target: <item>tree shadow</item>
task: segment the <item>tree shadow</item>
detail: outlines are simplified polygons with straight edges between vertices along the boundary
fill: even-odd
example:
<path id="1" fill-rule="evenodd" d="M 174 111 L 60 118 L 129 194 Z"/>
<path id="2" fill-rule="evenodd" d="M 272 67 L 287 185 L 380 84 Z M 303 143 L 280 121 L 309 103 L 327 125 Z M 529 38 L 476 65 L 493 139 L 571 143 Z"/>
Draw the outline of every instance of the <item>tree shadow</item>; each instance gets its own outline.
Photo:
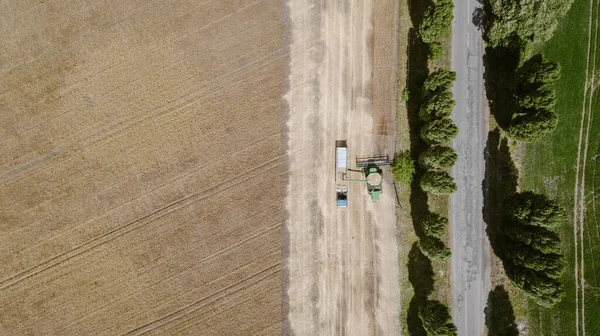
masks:
<path id="1" fill-rule="evenodd" d="M 494 290 L 490 291 L 488 296 L 487 305 L 484 311 L 485 313 L 485 321 L 489 336 L 516 336 L 519 334 L 515 320 L 514 312 L 508 294 L 502 285 L 494 287 Z"/>
<path id="2" fill-rule="evenodd" d="M 493 115 L 500 128 L 506 130 L 511 120 L 513 114 L 517 109 L 518 105 L 511 91 L 511 85 L 515 72 L 519 68 L 520 56 L 518 46 L 512 46 L 508 47 L 500 47 L 494 48 L 486 47 L 483 59 L 485 69 L 484 76 L 485 88 L 491 114 Z"/>
<path id="3" fill-rule="evenodd" d="M 414 289 L 414 295 L 409 305 L 407 316 L 407 322 L 409 333 L 409 335 L 427 335 L 423 328 L 422 323 L 418 315 L 419 310 L 422 305 L 427 299 L 428 295 L 431 294 L 434 288 L 434 274 L 431 262 L 421 251 L 416 241 L 411 248 L 407 265 L 408 273 L 408 277 Z"/>
<path id="4" fill-rule="evenodd" d="M 429 6 L 433 4 L 433 0 L 420 0 L 412 1 L 414 0 L 409 0 L 409 9 L 411 21 L 415 28 L 419 26 L 423 19 L 425 13 Z"/>
<path id="5" fill-rule="evenodd" d="M 434 275 L 432 265 L 430 259 L 422 253 L 416 241 L 413 244 L 409 253 L 409 259 L 407 264 L 408 272 L 408 277 L 414 289 L 415 296 L 420 296 L 425 298 L 434 290 Z"/>
<path id="6" fill-rule="evenodd" d="M 410 93 L 410 97 L 407 103 L 407 108 L 410 138 L 410 148 L 413 159 L 417 161 L 422 152 L 427 149 L 427 145 L 422 141 L 419 134 L 421 123 L 419 116 L 419 111 L 420 107 L 423 102 L 422 91 L 422 86 L 429 73 L 428 66 L 428 46 L 419 38 L 415 29 L 410 29 L 408 39 L 409 37 L 408 63 L 407 68 L 408 74 L 406 86 Z M 411 195 L 410 199 L 411 207 L 411 215 L 416 235 L 421 236 L 423 231 L 419 226 L 420 220 L 423 214 L 428 211 L 428 195 L 420 188 L 420 180 L 425 171 L 418 164 L 411 188 Z"/>
<path id="7" fill-rule="evenodd" d="M 415 28 L 411 28 L 408 34 L 407 77 L 406 88 L 410 94 L 407 103 L 407 109 L 410 138 L 410 147 L 412 158 L 417 161 L 422 152 L 427 149 L 427 144 L 422 141 L 419 134 L 421 125 L 419 117 L 419 110 L 423 101 L 422 86 L 429 73 L 428 63 L 429 59 L 429 46 L 421 40 Z M 409 279 L 414 289 L 414 295 L 408 307 L 407 322 L 409 334 L 415 336 L 427 336 L 426 332 L 418 315 L 420 308 L 434 288 L 434 275 L 431 261 L 421 251 L 416 241 L 411 248 L 407 265 Z M 411 187 L 410 203 L 412 220 L 415 232 L 418 237 L 423 237 L 423 230 L 420 224 L 422 216 L 429 211 L 428 204 L 428 195 L 420 188 L 420 180 L 425 171 L 417 164 L 415 175 Z M 426 10 L 433 2 L 429 0 L 409 1 L 411 21 L 414 27 L 418 27 Z"/>
<path id="8" fill-rule="evenodd" d="M 484 25 L 486 16 L 485 15 L 485 11 L 484 7 L 483 0 L 477 0 L 478 5 L 474 10 L 472 14 L 472 22 L 480 31 L 484 29 Z"/>
<path id="9" fill-rule="evenodd" d="M 517 192 L 518 180 L 518 171 L 511 157 L 507 139 L 501 136 L 499 129 L 494 129 L 488 133 L 484 156 L 485 158 L 485 178 L 483 182 L 483 191 L 484 199 L 483 218 L 486 225 L 486 232 L 489 238 L 491 246 L 495 254 L 500 257 L 502 256 L 502 249 L 505 245 L 504 238 L 502 234 L 503 226 L 510 222 L 508 219 L 504 210 L 504 203 L 507 198 Z"/>

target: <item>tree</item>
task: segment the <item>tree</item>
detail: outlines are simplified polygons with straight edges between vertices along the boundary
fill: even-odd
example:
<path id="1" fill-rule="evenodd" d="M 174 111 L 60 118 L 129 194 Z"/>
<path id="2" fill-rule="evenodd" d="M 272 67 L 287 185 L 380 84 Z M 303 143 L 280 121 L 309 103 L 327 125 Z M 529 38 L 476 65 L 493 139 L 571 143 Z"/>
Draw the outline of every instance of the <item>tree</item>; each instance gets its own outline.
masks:
<path id="1" fill-rule="evenodd" d="M 449 168 L 454 165 L 458 158 L 457 154 L 453 148 L 445 146 L 431 146 L 420 155 L 419 160 L 419 164 L 425 168 L 432 169 L 436 169 Z"/>
<path id="2" fill-rule="evenodd" d="M 489 46 L 493 47 L 509 45 L 514 38 L 536 42 L 543 42 L 548 40 L 552 36 L 558 25 L 559 20 L 564 16 L 571 6 L 572 0 L 489 0 L 489 9 L 486 15 L 486 23 L 484 37 Z"/>
<path id="3" fill-rule="evenodd" d="M 554 228 L 560 225 L 566 218 L 566 211 L 554 201 L 541 194 L 536 194 L 530 191 L 526 191 L 511 196 L 507 201 L 507 211 L 510 218 L 522 224 L 542 227 L 547 228 Z"/>
<path id="4" fill-rule="evenodd" d="M 392 168 L 393 174 L 397 183 L 404 185 L 409 185 L 412 183 L 415 172 L 415 165 L 414 161 L 411 156 L 410 152 L 406 151 L 397 154 L 394 160 Z"/>
<path id="5" fill-rule="evenodd" d="M 446 172 L 442 171 L 441 172 L 435 171 L 428 171 L 422 176 L 420 184 L 422 189 L 426 192 L 437 195 L 447 195 L 452 193 L 456 191 L 456 185 L 453 178 Z"/>
<path id="6" fill-rule="evenodd" d="M 428 212 L 421 219 L 420 223 L 425 235 L 435 237 L 440 239 L 444 237 L 447 231 L 449 224 L 448 218 L 442 216 L 436 213 Z"/>
<path id="7" fill-rule="evenodd" d="M 520 242 L 529 246 L 543 253 L 550 254 L 561 254 L 560 241 L 560 237 L 555 233 L 545 228 L 528 225 L 524 225 L 517 222 L 512 222 L 503 229 L 503 233 L 512 241 Z"/>
<path id="8" fill-rule="evenodd" d="M 539 90 L 531 92 L 523 92 L 516 94 L 517 103 L 521 108 L 526 109 L 535 109 L 552 110 L 556 102 L 556 94 L 554 90 L 543 88 L 539 89 Z"/>
<path id="9" fill-rule="evenodd" d="M 506 258 L 510 259 L 513 264 L 534 271 L 543 271 L 548 277 L 557 278 L 561 276 L 564 269 L 564 265 L 565 261 L 563 256 L 559 254 L 546 254 L 539 251 L 528 245 L 516 242 L 511 243 L 511 248 L 505 250 Z"/>
<path id="10" fill-rule="evenodd" d="M 512 119 L 508 127 L 507 134 L 514 139 L 523 142 L 534 142 L 540 139 L 547 134 L 553 132 L 558 123 L 558 117 L 552 111 L 544 110 L 528 110 L 523 113 L 516 114 Z"/>
<path id="11" fill-rule="evenodd" d="M 448 307 L 436 300 L 426 300 L 421 307 L 418 314 L 422 322 L 423 327 L 429 336 L 453 336 L 458 335 L 456 327 L 453 323 Z"/>
<path id="12" fill-rule="evenodd" d="M 546 110 L 552 111 L 556 101 L 556 95 L 553 86 L 560 77 L 560 66 L 554 62 L 545 60 L 541 54 L 537 54 L 532 57 L 523 64 L 518 70 L 512 85 L 512 90 L 517 100 L 518 105 L 523 109 Z"/>
<path id="13" fill-rule="evenodd" d="M 559 64 L 545 59 L 542 54 L 536 54 L 530 58 L 519 68 L 513 82 L 514 90 L 519 91 L 534 91 L 544 87 L 554 85 L 560 77 L 561 70 Z"/>
<path id="14" fill-rule="evenodd" d="M 444 118 L 442 119 L 434 120 L 424 125 L 421 129 L 420 135 L 423 140 L 430 144 L 438 144 L 452 139 L 456 137 L 458 133 L 458 128 L 450 119 Z"/>
<path id="15" fill-rule="evenodd" d="M 426 43 L 430 43 L 439 42 L 444 37 L 449 34 L 453 18 L 453 13 L 454 5 L 452 0 L 437 0 L 434 4 L 430 5 L 426 11 L 418 30 L 422 40 Z"/>
<path id="16" fill-rule="evenodd" d="M 423 92 L 427 93 L 431 93 L 437 91 L 445 91 L 451 88 L 452 84 L 456 79 L 456 73 L 445 69 L 440 69 L 436 71 L 431 73 L 423 83 Z"/>
<path id="17" fill-rule="evenodd" d="M 424 235 L 426 236 L 421 237 L 419 241 L 419 246 L 423 254 L 433 260 L 444 261 L 449 259 L 451 255 L 451 251 L 445 244 L 445 243 L 438 238 L 431 236 Z"/>
<path id="18" fill-rule="evenodd" d="M 556 279 L 548 277 L 542 272 L 533 271 L 522 267 L 505 267 L 508 277 L 515 286 L 523 291 L 539 305 L 547 308 L 551 308 L 561 301 L 565 294 L 561 283 Z"/>
<path id="19" fill-rule="evenodd" d="M 421 120 L 428 121 L 443 118 L 450 116 L 454 107 L 456 103 L 453 99 L 453 94 L 447 91 L 443 91 L 434 94 L 422 105 L 419 112 L 419 116 Z"/>
<path id="20" fill-rule="evenodd" d="M 558 122 L 558 118 L 554 112 L 554 106 L 556 102 L 556 94 L 553 86 L 560 77 L 560 68 L 557 63 L 545 60 L 541 54 L 537 54 L 532 57 L 523 64 L 517 71 L 515 78 L 512 82 L 511 89 L 515 98 L 519 110 L 513 116 L 508 128 L 508 135 L 517 140 L 525 142 L 531 142 L 536 141 L 556 128 Z"/>

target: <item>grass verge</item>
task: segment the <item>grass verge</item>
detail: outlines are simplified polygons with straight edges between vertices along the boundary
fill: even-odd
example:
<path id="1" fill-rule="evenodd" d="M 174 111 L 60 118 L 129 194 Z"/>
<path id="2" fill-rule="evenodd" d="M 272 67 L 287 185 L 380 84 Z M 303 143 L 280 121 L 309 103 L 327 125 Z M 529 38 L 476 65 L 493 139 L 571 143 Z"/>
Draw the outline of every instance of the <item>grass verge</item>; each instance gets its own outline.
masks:
<path id="1" fill-rule="evenodd" d="M 450 293 L 449 262 L 432 262 L 422 255 L 417 245 L 420 228 L 415 224 L 426 210 L 448 215 L 448 196 L 429 196 L 420 189 L 419 182 L 424 170 L 418 168 L 412 186 L 398 186 L 397 191 L 400 205 L 397 211 L 398 249 L 401 273 L 400 284 L 402 295 L 400 322 L 403 334 L 416 335 L 425 335 L 417 315 L 419 304 L 428 297 L 442 302 L 450 306 Z M 421 141 L 418 131 L 421 123 L 418 116 L 418 111 L 421 104 L 420 89 L 430 69 L 450 66 L 450 38 L 443 41 L 444 51 L 441 58 L 433 62 L 429 62 L 427 45 L 421 41 L 416 32 L 416 26 L 431 1 L 399 0 L 398 63 L 397 122 L 396 147 L 397 151 L 410 150 L 415 161 L 428 146 Z M 408 90 L 408 102 L 404 99 Z"/>

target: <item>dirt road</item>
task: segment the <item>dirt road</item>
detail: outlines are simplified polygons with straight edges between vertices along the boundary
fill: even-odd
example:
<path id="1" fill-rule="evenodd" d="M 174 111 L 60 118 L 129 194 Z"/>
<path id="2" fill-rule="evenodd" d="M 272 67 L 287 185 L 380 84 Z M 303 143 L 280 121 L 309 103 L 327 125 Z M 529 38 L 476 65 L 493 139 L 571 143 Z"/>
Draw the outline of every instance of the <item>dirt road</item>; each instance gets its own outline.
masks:
<path id="1" fill-rule="evenodd" d="M 363 183 L 350 184 L 349 193 L 349 208 L 337 209 L 335 201 L 335 173 L 334 152 L 335 140 L 347 139 L 351 166 L 357 155 L 378 154 L 394 154 L 395 33 L 397 11 L 395 1 L 351 1 L 311 2 L 290 1 L 290 63 L 287 127 L 287 152 L 289 156 L 289 177 L 286 201 L 287 207 L 284 246 L 284 315 L 284 333 L 296 335 L 399 335 L 399 299 L 395 217 L 395 205 L 388 170 L 384 183 L 384 195 L 379 203 L 372 205 Z"/>
<path id="2" fill-rule="evenodd" d="M 473 23 L 472 17 L 479 0 L 455 1 L 453 33 L 452 40 L 452 68 L 457 74 L 457 79 L 452 89 L 457 103 L 452 117 L 459 129 L 459 133 L 453 144 L 459 158 L 452 171 L 459 190 L 451 196 L 450 211 L 452 257 L 451 266 L 452 298 L 452 314 L 460 335 L 469 336 L 484 335 L 484 311 L 487 295 L 490 289 L 489 264 L 490 249 L 483 219 L 483 192 L 482 185 L 485 169 L 484 152 L 489 122 L 489 113 L 485 96 L 483 77 L 483 56 L 484 48 L 481 33 Z"/>

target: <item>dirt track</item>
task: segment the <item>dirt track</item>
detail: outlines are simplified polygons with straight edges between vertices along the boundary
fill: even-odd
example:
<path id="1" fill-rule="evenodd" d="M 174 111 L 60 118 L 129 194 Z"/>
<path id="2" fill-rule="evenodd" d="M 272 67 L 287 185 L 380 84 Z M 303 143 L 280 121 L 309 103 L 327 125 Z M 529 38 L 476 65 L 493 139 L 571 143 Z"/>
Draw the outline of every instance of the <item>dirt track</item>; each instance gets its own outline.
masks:
<path id="1" fill-rule="evenodd" d="M 288 94 L 287 151 L 289 158 L 289 182 L 286 200 L 287 211 L 284 268 L 285 272 L 284 305 L 285 310 L 284 333 L 300 335 L 399 335 L 399 297 L 395 218 L 395 203 L 389 170 L 385 175 L 384 194 L 380 203 L 372 204 L 362 183 L 351 184 L 349 191 L 349 209 L 337 209 L 335 203 L 334 140 L 347 139 L 352 166 L 357 155 L 380 154 L 393 155 L 395 108 L 395 29 L 397 14 L 395 1 L 354 1 L 313 2 L 312 7 L 297 1 L 290 1 L 291 59 Z"/>
<path id="2" fill-rule="evenodd" d="M 99 2 L 58 0 L 50 1 L 0 1 L 2 51 L 0 55 L 0 315 L 0 335 L 114 335 L 152 333 L 202 335 L 279 335 L 281 326 L 281 119 L 284 63 L 287 51 L 283 46 L 281 1 L 103 1 Z"/>

